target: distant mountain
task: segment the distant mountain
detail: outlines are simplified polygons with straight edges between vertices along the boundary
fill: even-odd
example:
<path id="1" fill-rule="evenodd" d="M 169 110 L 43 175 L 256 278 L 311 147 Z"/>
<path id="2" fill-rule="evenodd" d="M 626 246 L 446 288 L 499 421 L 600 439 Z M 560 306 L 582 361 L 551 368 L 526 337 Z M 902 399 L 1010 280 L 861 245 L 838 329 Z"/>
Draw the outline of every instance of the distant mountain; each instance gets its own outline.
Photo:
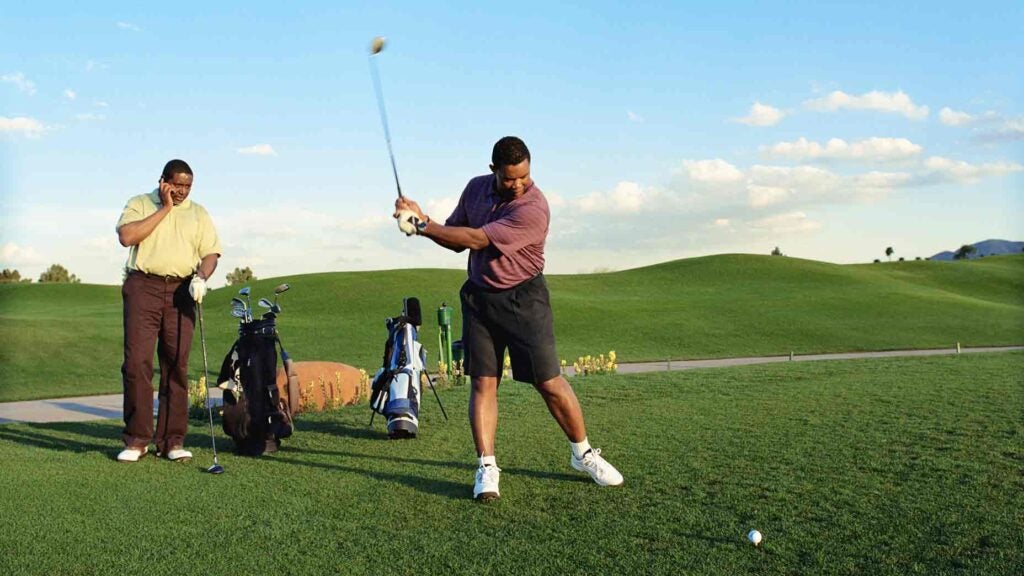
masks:
<path id="1" fill-rule="evenodd" d="M 995 239 L 991 239 L 971 244 L 977 249 L 970 257 L 971 259 L 987 256 L 1017 253 L 1021 253 L 1024 248 L 1024 242 L 1020 241 L 1010 241 Z M 930 257 L 929 260 L 941 260 L 946 261 L 954 259 L 955 250 L 941 252 Z"/>

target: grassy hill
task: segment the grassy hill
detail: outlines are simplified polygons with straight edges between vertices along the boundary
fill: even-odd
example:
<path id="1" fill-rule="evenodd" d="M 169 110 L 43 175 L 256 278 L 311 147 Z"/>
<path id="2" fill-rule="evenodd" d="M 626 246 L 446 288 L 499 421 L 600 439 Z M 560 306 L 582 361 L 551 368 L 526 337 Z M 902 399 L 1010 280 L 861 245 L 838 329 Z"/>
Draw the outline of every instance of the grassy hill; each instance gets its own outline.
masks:
<path id="1" fill-rule="evenodd" d="M 790 258 L 746 255 L 721 255 L 675 261 L 638 269 L 602 274 L 549 276 L 560 355 L 570 362 L 578 356 L 616 350 L 621 362 L 754 355 L 947 347 L 1024 343 L 1024 254 L 950 263 L 923 261 L 857 265 L 841 265 Z M 117 286 L 0 284 L 0 401 L 120 391 L 121 301 Z M 385 335 L 383 319 L 398 314 L 404 296 L 416 296 L 422 301 L 425 322 L 420 337 L 436 362 L 436 308 L 444 301 L 458 309 L 458 290 L 465 277 L 462 271 L 417 269 L 376 272 L 325 273 L 260 280 L 252 284 L 254 298 L 272 295 L 273 286 L 287 281 L 293 288 L 280 299 L 284 311 L 278 323 L 284 345 L 297 360 L 336 360 L 372 371 L 379 365 Z M 236 335 L 236 321 L 228 315 L 233 288 L 214 290 L 204 303 L 211 370 L 215 370 Z M 197 329 L 190 370 L 197 376 L 203 368 Z"/>

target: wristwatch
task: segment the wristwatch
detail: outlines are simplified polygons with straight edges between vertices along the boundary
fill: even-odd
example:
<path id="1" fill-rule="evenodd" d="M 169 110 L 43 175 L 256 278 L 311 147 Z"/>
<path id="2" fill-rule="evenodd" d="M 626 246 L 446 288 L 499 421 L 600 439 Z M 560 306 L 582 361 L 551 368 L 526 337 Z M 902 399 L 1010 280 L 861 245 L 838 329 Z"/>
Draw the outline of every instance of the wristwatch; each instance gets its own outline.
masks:
<path id="1" fill-rule="evenodd" d="M 429 217 L 424 216 L 425 219 L 417 221 L 416 226 L 417 233 L 420 234 L 424 233 L 429 223 Z"/>

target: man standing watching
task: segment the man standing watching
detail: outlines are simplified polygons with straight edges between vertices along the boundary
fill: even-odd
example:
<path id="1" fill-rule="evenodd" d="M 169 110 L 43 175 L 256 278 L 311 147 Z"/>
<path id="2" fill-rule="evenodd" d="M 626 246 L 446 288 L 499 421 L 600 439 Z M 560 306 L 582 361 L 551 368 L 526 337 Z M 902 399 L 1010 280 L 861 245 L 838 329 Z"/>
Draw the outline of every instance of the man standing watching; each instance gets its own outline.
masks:
<path id="1" fill-rule="evenodd" d="M 149 442 L 155 442 L 157 454 L 174 461 L 191 459 L 192 454 L 183 448 L 188 422 L 188 362 L 194 329 L 196 304 L 200 304 L 207 290 L 206 281 L 215 271 L 221 248 L 212 220 L 204 208 L 189 199 L 194 175 L 186 162 L 176 159 L 166 163 L 156 191 L 132 197 L 127 203 L 116 226 L 120 245 L 130 248 L 123 287 L 124 361 L 122 367 L 124 398 L 124 449 L 116 456 L 119 462 L 136 462 L 147 453 Z M 156 345 L 160 364 L 159 405 L 155 436 L 152 409 L 153 352 Z"/>
<path id="2" fill-rule="evenodd" d="M 425 216 L 416 202 L 400 197 L 395 205 L 401 229 L 408 234 L 416 233 L 458 253 L 469 248 L 468 277 L 460 292 L 463 317 L 463 343 L 466 353 L 466 370 L 471 378 L 469 417 L 479 461 L 474 488 L 474 499 L 487 501 L 499 498 L 499 471 L 495 457 L 495 436 L 498 416 L 497 397 L 505 350 L 509 350 L 513 379 L 533 384 L 571 443 L 571 467 L 586 472 L 601 486 L 622 485 L 624 477 L 588 443 L 582 410 L 570 384 L 562 377 L 553 334 L 553 317 L 543 273 L 545 244 L 550 218 L 547 200 L 530 178 L 530 153 L 522 139 L 508 136 L 494 144 L 490 174 L 470 179 L 452 215 L 442 225 Z"/>

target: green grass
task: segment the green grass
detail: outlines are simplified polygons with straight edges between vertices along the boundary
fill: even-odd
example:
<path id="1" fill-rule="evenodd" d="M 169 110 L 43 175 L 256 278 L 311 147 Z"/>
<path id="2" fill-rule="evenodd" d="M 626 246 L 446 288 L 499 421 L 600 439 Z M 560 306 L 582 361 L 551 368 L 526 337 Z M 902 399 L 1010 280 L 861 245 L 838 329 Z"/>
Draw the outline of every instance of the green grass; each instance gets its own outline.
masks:
<path id="1" fill-rule="evenodd" d="M 781 364 L 683 372 L 579 378 L 573 382 L 587 415 L 591 439 L 626 476 L 622 488 L 600 488 L 568 467 L 568 445 L 537 395 L 526 385 L 508 384 L 500 390 L 499 463 L 503 468 L 501 501 L 481 506 L 470 499 L 473 460 L 464 387 L 441 392 L 453 421 L 444 423 L 433 401 L 425 405 L 419 440 L 387 442 L 380 423 L 367 430 L 368 410 L 351 408 L 300 420 L 298 433 L 275 455 L 253 460 L 222 453 L 226 474 L 217 478 L 201 472 L 212 461 L 205 426 L 196 421 L 187 439 L 197 458 L 187 465 L 147 458 L 134 466 L 115 463 L 120 425 L 116 422 L 0 425 L 1 494 L 0 573 L 6 574 L 379 574 L 952 574 L 1017 575 L 1024 569 L 1024 422 L 1024 353 Z M 757 550 L 743 540 L 751 527 L 765 534 L 764 546 Z M 218 432 L 223 453 L 229 442 Z"/>
<path id="2" fill-rule="evenodd" d="M 910 262 L 864 265 L 839 265 L 789 258 L 742 255 L 723 255 L 676 261 L 650 267 L 605 274 L 549 276 L 560 356 L 570 362 L 578 356 L 615 350 L 621 362 L 691 358 L 946 347 L 1017 344 L 1024 343 L 1024 254 L 960 262 Z M 121 332 L 120 287 L 77 285 L 0 285 L 0 401 L 120 392 Z M 383 319 L 400 313 L 402 297 L 414 295 L 422 301 L 426 320 L 420 337 L 436 362 L 436 309 L 443 301 L 458 308 L 458 291 L 466 275 L 456 270 L 408 270 L 400 271 L 315 274 L 262 280 L 252 284 L 255 297 L 269 295 L 276 284 L 289 281 L 293 289 L 281 297 L 284 313 L 278 323 L 285 346 L 296 360 L 334 360 L 372 371 L 379 365 L 385 335 Z M 227 314 L 234 289 L 213 290 L 206 303 L 207 338 L 211 367 L 214 371 L 236 335 L 236 321 Z M 202 359 L 197 337 L 190 363 L 194 378 L 201 372 Z"/>

